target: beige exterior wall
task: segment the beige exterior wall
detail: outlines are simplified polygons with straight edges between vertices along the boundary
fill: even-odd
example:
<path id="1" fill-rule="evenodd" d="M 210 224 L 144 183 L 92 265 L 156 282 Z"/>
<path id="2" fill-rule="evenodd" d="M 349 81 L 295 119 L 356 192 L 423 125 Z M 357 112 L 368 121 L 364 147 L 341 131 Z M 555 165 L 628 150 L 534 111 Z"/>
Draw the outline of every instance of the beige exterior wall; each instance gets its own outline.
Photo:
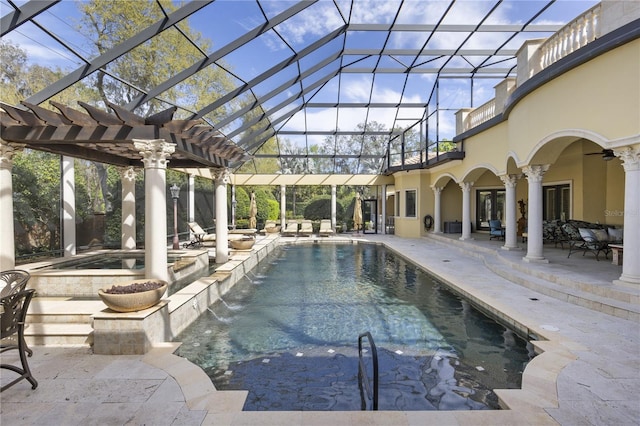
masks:
<path id="1" fill-rule="evenodd" d="M 479 188 L 494 188 L 503 186 L 497 175 L 505 173 L 522 174 L 521 167 L 531 164 L 550 164 L 549 171 L 544 175 L 543 185 L 565 183 L 571 184 L 572 206 L 571 218 L 614 225 L 623 225 L 624 195 L 624 171 L 619 158 L 604 162 L 600 155 L 585 155 L 607 149 L 637 144 L 640 140 L 640 40 L 636 40 L 598 57 L 562 75 L 530 93 L 513 107 L 507 120 L 464 141 L 465 159 L 448 163 L 421 171 L 423 177 L 416 179 L 413 173 L 399 172 L 394 175 L 396 191 L 401 192 L 401 207 L 400 218 L 396 219 L 396 235 L 407 237 L 424 234 L 421 218 L 426 214 L 433 214 L 433 192 L 430 185 L 445 186 L 441 198 L 441 218 L 443 222 L 461 220 L 462 197 L 458 182 L 467 181 L 475 182 L 471 197 L 471 219 L 475 221 L 475 191 Z M 404 219 L 403 194 L 405 189 L 419 189 L 417 221 Z M 523 176 L 516 186 L 516 200 L 524 199 L 528 206 L 528 182 Z"/>

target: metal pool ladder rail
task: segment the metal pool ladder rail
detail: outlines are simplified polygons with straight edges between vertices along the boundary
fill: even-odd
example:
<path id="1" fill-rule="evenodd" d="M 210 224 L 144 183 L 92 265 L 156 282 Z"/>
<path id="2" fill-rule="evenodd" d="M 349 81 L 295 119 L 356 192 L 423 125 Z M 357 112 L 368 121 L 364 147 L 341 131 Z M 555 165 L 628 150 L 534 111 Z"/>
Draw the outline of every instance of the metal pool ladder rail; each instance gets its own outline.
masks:
<path id="1" fill-rule="evenodd" d="M 367 400 L 372 401 L 372 410 L 378 410 L 378 364 L 377 349 L 370 332 L 366 332 L 358 336 L 358 353 L 359 357 L 358 378 L 361 400 L 361 410 L 367 410 Z M 371 351 L 371 355 L 373 374 L 373 391 L 371 388 L 370 380 L 367 374 L 366 367 L 363 356 L 363 340 L 366 336 Z"/>

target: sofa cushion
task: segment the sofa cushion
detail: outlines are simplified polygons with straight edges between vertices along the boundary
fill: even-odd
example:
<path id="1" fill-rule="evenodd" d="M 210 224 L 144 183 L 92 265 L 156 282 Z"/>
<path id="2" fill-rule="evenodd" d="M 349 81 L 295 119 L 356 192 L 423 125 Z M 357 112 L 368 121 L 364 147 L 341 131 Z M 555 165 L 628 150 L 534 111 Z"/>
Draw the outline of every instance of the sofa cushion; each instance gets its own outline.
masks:
<path id="1" fill-rule="evenodd" d="M 592 241 L 596 241 L 597 239 L 592 229 L 584 228 L 578 228 L 579 233 L 582 239 L 583 239 L 588 242 Z"/>
<path id="2" fill-rule="evenodd" d="M 598 241 L 609 241 L 610 239 L 609 235 L 607 231 L 608 230 L 600 229 L 592 229 L 592 231 Z"/>
<path id="3" fill-rule="evenodd" d="M 579 232 L 577 227 L 572 223 L 570 222 L 566 222 L 561 226 L 562 230 L 565 234 L 567 236 L 568 240 L 577 241 L 581 239 L 582 238 Z"/>
<path id="4" fill-rule="evenodd" d="M 609 241 L 616 242 L 622 242 L 623 240 L 623 229 L 621 228 L 608 228 L 607 233 L 608 231 Z"/>

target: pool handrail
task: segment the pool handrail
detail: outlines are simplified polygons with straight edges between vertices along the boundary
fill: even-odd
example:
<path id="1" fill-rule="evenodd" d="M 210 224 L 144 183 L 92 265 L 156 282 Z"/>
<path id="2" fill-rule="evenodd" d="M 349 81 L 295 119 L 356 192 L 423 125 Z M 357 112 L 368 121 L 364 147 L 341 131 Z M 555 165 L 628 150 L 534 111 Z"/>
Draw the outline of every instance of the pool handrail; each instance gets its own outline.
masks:
<path id="1" fill-rule="evenodd" d="M 372 401 L 372 411 L 378 411 L 378 361 L 377 350 L 372 335 L 367 330 L 367 332 L 360 334 L 358 338 L 358 354 L 359 358 L 358 377 L 358 381 L 361 399 L 361 410 L 366 410 L 367 407 L 366 400 L 367 399 Z M 363 358 L 363 350 L 362 343 L 365 336 L 368 340 L 371 352 L 373 375 L 373 392 L 372 392 L 369 378 L 366 372 L 366 367 Z M 365 396 L 365 387 L 366 389 L 366 399 Z M 363 378 L 364 380 L 364 388 L 363 385 Z"/>

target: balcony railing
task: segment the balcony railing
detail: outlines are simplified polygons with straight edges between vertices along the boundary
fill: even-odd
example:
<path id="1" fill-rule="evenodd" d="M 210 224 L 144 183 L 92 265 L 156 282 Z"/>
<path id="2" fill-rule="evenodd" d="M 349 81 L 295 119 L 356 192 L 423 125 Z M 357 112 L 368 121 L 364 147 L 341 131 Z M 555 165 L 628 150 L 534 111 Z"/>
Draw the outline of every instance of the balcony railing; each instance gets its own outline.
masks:
<path id="1" fill-rule="evenodd" d="M 539 48 L 534 57 L 534 64 L 533 74 L 546 68 L 580 48 L 593 41 L 600 36 L 600 17 L 601 5 L 600 3 L 582 14 L 546 40 Z M 536 62 L 539 64 L 539 70 L 535 70 Z M 536 57 L 539 61 L 535 61 Z"/>
<path id="2" fill-rule="evenodd" d="M 518 69 L 523 68 L 528 72 L 519 73 L 518 86 L 536 74 L 575 51 L 600 37 L 601 33 L 601 4 L 598 4 L 585 12 L 566 25 L 553 35 L 539 45 L 528 60 L 526 55 L 518 58 Z M 504 110 L 504 104 L 497 105 L 496 98 L 502 103 L 508 97 L 495 95 L 496 97 L 479 107 L 464 113 L 465 115 L 458 125 L 462 124 L 462 128 L 457 127 L 457 134 L 462 133 L 479 125 L 491 119 Z M 508 87 L 508 93 L 516 87 Z M 524 75 L 525 79 L 521 81 L 519 76 Z"/>

